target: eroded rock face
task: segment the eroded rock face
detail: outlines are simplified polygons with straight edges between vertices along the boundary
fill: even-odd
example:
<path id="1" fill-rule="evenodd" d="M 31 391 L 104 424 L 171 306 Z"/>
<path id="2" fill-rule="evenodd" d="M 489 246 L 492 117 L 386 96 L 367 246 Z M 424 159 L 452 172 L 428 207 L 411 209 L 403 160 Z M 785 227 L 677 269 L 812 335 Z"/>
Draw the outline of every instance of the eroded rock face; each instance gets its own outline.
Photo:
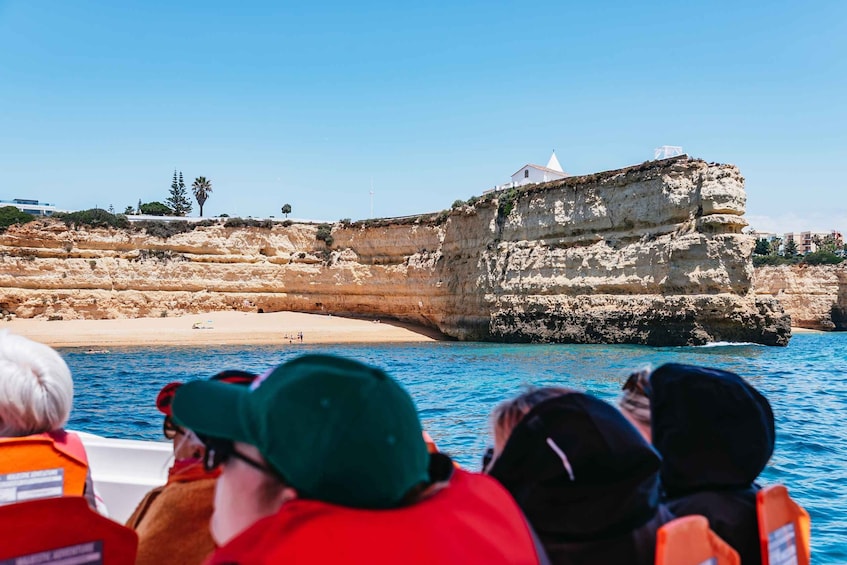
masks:
<path id="1" fill-rule="evenodd" d="M 847 269 L 843 263 L 838 265 L 791 265 L 758 267 L 755 271 L 755 290 L 758 296 L 774 298 L 779 301 L 790 316 L 793 326 L 819 330 L 847 330 Z"/>
<path id="2" fill-rule="evenodd" d="M 335 225 L 331 250 L 315 239 L 316 225 L 295 225 L 270 229 L 205 226 L 164 240 L 128 230 L 69 230 L 57 222 L 36 222 L 11 229 L 0 237 L 0 307 L 22 317 L 49 316 L 103 318 L 166 315 L 222 309 L 287 310 L 391 317 L 428 325 L 458 339 L 530 342 L 633 343 L 680 345 L 725 340 L 785 345 L 790 337 L 789 320 L 776 300 L 752 292 L 751 237 L 741 234 L 745 201 L 742 178 L 736 167 L 678 158 L 496 194 L 450 212 L 428 217 Z"/>

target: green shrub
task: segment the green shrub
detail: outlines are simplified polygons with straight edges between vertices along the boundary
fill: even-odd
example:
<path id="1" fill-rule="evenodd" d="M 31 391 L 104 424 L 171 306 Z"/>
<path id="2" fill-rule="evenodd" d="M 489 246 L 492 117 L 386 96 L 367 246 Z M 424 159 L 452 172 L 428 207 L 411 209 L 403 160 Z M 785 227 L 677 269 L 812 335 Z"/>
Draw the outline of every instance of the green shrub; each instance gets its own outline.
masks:
<path id="1" fill-rule="evenodd" d="M 464 200 L 458 199 L 452 203 L 451 208 L 452 209 L 460 208 L 461 207 L 465 205 L 466 203 Z"/>
<path id="2" fill-rule="evenodd" d="M 166 205 L 160 202 L 155 201 L 153 202 L 141 204 L 140 209 L 142 214 L 146 215 L 161 216 L 171 216 L 175 214 L 172 209 Z"/>
<path id="3" fill-rule="evenodd" d="M 788 258 L 778 255 L 753 255 L 752 259 L 754 267 L 765 266 L 767 265 L 772 266 L 796 264 L 800 258 L 798 257 Z"/>
<path id="4" fill-rule="evenodd" d="M 801 262 L 810 265 L 839 264 L 844 261 L 844 258 L 828 250 L 818 250 L 818 251 L 810 253 L 804 256 Z"/>
<path id="5" fill-rule="evenodd" d="M 136 228 L 144 230 L 150 236 L 165 239 L 177 234 L 191 232 L 197 227 L 194 223 L 185 221 L 174 221 L 170 222 L 160 221 L 145 221 L 134 224 Z"/>
<path id="6" fill-rule="evenodd" d="M 331 246 L 334 240 L 331 234 L 331 226 L 328 224 L 320 224 L 317 229 L 316 236 L 316 240 L 323 241 L 327 247 Z"/>
<path id="7" fill-rule="evenodd" d="M 114 215 L 105 210 L 97 208 L 68 213 L 58 213 L 52 216 L 64 222 L 66 226 L 76 228 L 83 226 L 98 228 L 101 227 L 128 228 L 130 224 L 125 215 Z"/>
<path id="8" fill-rule="evenodd" d="M 273 228 L 274 222 L 271 220 L 259 220 L 248 218 L 247 219 L 241 218 L 229 218 L 224 222 L 224 227 L 231 228 L 237 228 L 252 227 L 268 229 Z"/>
<path id="9" fill-rule="evenodd" d="M 290 220 L 285 219 L 281 224 L 284 227 L 288 227 L 292 225 L 294 223 Z"/>
<path id="10" fill-rule="evenodd" d="M 519 192 L 516 187 L 512 187 L 499 197 L 498 216 L 505 219 L 511 212 L 517 199 Z"/>
<path id="11" fill-rule="evenodd" d="M 4 232 L 9 226 L 16 224 L 24 224 L 34 220 L 36 216 L 20 211 L 16 206 L 4 206 L 0 208 L 0 233 Z"/>

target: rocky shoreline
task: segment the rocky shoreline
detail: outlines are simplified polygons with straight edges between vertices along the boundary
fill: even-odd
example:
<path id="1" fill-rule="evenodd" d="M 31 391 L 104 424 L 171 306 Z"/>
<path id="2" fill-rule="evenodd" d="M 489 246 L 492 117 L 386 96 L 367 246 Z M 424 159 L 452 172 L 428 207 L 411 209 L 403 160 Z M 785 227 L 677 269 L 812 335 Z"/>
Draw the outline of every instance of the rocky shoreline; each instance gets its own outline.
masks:
<path id="1" fill-rule="evenodd" d="M 31 222 L 0 234 L 0 309 L 21 318 L 88 319 L 165 316 L 220 310 L 313 312 L 391 318 L 428 326 L 456 339 L 519 342 L 634 343 L 657 345 L 695 345 L 716 341 L 744 341 L 784 346 L 790 337 L 789 317 L 774 296 L 753 292 L 752 237 L 742 234 L 745 199 L 743 180 L 737 168 L 683 157 L 486 195 L 448 211 L 411 218 L 335 223 L 329 242 L 318 238 L 319 226 L 311 224 L 235 227 L 205 225 L 165 238 L 127 229 L 68 227 L 55 220 Z"/>

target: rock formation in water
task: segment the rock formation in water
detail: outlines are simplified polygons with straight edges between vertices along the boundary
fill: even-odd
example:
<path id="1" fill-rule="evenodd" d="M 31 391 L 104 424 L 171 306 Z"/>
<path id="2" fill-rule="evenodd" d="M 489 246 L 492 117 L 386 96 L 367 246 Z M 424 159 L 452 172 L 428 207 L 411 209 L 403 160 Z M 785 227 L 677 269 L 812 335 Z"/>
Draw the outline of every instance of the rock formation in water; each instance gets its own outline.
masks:
<path id="1" fill-rule="evenodd" d="M 330 247 L 316 239 L 317 225 L 275 225 L 272 229 L 205 226 L 163 240 L 140 231 L 107 229 L 69 229 L 57 221 L 40 221 L 12 228 L 0 236 L 0 307 L 21 317 L 107 318 L 167 315 L 223 309 L 288 310 L 388 317 L 427 325 L 457 339 L 523 342 L 632 343 L 659 345 L 699 344 L 723 340 L 785 345 L 790 337 L 789 320 L 776 300 L 752 292 L 752 237 L 741 234 L 745 201 L 743 179 L 736 168 L 682 157 L 490 194 L 440 214 L 393 220 L 376 220 L 334 225 Z"/>
<path id="2" fill-rule="evenodd" d="M 847 330 L 847 268 L 843 265 L 802 265 L 764 266 L 755 269 L 754 282 L 755 291 L 760 297 L 768 296 L 778 300 L 791 318 L 792 325 L 797 327 L 820 330 Z"/>

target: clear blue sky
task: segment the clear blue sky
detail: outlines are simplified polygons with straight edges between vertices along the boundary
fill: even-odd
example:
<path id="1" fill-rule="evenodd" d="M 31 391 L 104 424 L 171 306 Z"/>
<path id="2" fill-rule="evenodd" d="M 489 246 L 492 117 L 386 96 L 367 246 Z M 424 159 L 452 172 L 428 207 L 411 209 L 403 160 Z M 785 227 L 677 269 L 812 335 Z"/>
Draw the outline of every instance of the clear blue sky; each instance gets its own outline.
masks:
<path id="1" fill-rule="evenodd" d="M 369 190 L 373 176 L 375 217 L 437 211 L 503 182 L 526 162 L 545 164 L 553 148 L 566 171 L 579 175 L 650 160 L 657 145 L 681 145 L 691 156 L 738 165 L 747 180 L 748 217 L 755 228 L 777 230 L 847 228 L 847 2 L 690 2 L 417 2 L 255 2 L 0 0 L 0 198 L 31 197 L 72 209 L 129 205 L 166 198 L 174 168 L 182 170 L 189 182 L 203 174 L 214 184 L 204 215 L 280 216 L 281 204 L 291 203 L 295 217 L 332 220 L 370 217 Z"/>

